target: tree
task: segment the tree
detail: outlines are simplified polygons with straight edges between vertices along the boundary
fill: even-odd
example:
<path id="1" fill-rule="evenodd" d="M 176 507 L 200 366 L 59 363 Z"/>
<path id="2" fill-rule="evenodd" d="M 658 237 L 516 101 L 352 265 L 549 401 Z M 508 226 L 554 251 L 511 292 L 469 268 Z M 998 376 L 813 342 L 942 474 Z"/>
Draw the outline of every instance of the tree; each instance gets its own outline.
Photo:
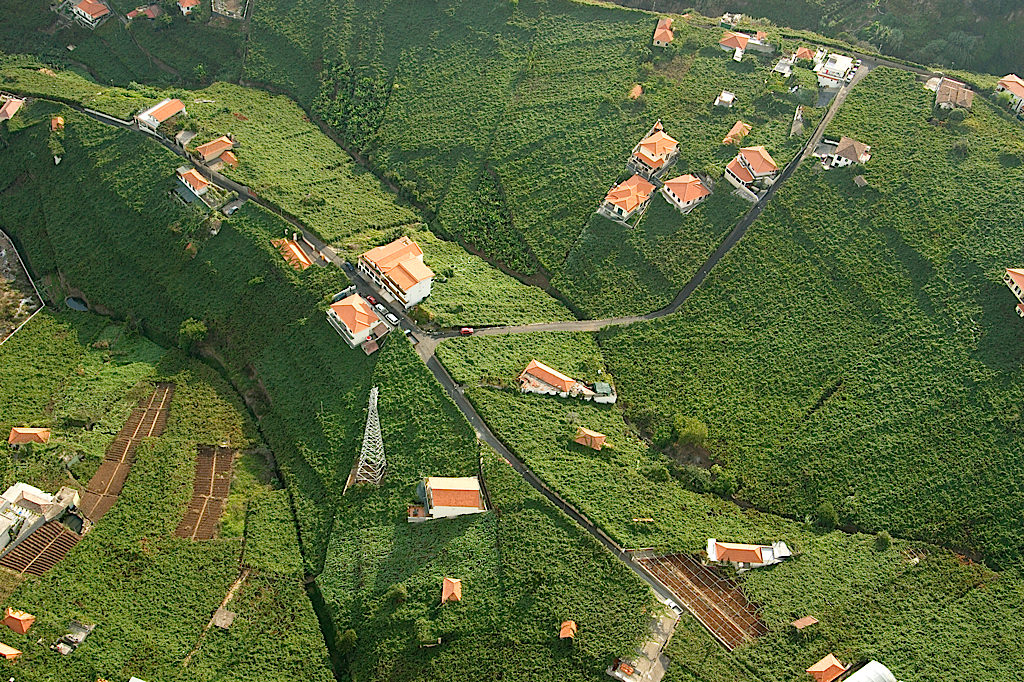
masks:
<path id="1" fill-rule="evenodd" d="M 948 120 L 953 123 L 961 123 L 966 119 L 967 115 L 967 111 L 964 109 L 959 107 L 954 109 L 949 113 Z"/>
<path id="2" fill-rule="evenodd" d="M 193 69 L 195 78 L 198 81 L 204 81 L 207 76 L 207 70 L 204 64 L 198 62 Z"/>
<path id="3" fill-rule="evenodd" d="M 676 445 L 689 445 L 698 447 L 703 446 L 709 436 L 708 427 L 704 423 L 695 417 L 677 414 L 674 418 L 673 423 L 673 440 Z"/>
<path id="4" fill-rule="evenodd" d="M 839 522 L 837 513 L 834 507 L 831 503 L 826 501 L 820 504 L 817 509 L 816 514 L 817 524 L 823 528 L 831 530 L 837 527 Z"/>
<path id="5" fill-rule="evenodd" d="M 892 544 L 892 537 L 888 532 L 883 530 L 876 536 L 875 546 L 880 551 L 884 551 L 890 548 Z"/>
<path id="6" fill-rule="evenodd" d="M 179 346 L 184 350 L 191 351 L 195 346 L 206 338 L 208 331 L 207 327 L 203 321 L 192 318 L 188 318 L 179 325 L 178 340 Z"/>

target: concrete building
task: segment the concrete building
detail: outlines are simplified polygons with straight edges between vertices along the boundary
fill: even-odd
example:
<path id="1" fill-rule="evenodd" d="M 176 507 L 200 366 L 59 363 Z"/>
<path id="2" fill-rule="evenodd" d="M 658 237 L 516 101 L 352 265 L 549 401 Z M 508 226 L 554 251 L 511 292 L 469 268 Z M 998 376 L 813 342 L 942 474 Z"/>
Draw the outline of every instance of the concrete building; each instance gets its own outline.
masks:
<path id="1" fill-rule="evenodd" d="M 371 249 L 360 256 L 358 262 L 358 270 L 371 281 L 386 300 L 397 302 L 407 309 L 419 303 L 430 295 L 434 273 L 424 262 L 423 253 L 418 244 L 406 235 L 388 244 Z"/>
<path id="2" fill-rule="evenodd" d="M 186 16 L 191 14 L 200 4 L 200 0 L 178 0 L 177 5 L 182 14 Z"/>
<path id="3" fill-rule="evenodd" d="M 0 558 L 6 554 L 45 523 L 61 517 L 70 507 L 77 506 L 80 502 L 79 494 L 73 488 L 63 487 L 54 495 L 42 491 L 35 487 L 19 481 L 7 489 L 0 498 Z"/>
<path id="4" fill-rule="evenodd" d="M 110 13 L 110 9 L 105 5 L 97 0 L 83 0 L 72 6 L 72 11 L 76 19 L 88 28 L 93 29 L 97 27 Z"/>
<path id="5" fill-rule="evenodd" d="M 711 190 L 706 187 L 698 177 L 692 174 L 687 174 L 665 181 L 661 190 L 663 197 L 681 212 L 687 214 L 711 195 Z"/>
<path id="6" fill-rule="evenodd" d="M 329 322 L 346 341 L 350 347 L 354 348 L 371 340 L 374 329 L 383 324 L 373 307 L 367 301 L 357 294 L 352 294 L 342 300 L 332 303 L 328 310 L 327 316 Z"/>
<path id="7" fill-rule="evenodd" d="M 166 99 L 154 106 L 141 112 L 136 116 L 136 120 L 140 127 L 145 128 L 152 131 L 156 131 L 159 126 L 179 113 L 187 113 L 183 103 L 177 99 Z"/>
<path id="8" fill-rule="evenodd" d="M 854 62 L 852 58 L 844 55 L 832 53 L 821 61 L 816 70 L 819 87 L 828 89 L 839 88 L 848 80 L 854 69 Z"/>

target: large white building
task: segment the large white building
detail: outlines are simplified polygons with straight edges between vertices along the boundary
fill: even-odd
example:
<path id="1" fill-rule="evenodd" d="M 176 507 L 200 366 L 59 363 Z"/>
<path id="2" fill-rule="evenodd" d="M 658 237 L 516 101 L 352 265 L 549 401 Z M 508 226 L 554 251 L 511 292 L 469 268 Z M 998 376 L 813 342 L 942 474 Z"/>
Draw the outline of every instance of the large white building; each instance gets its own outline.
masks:
<path id="1" fill-rule="evenodd" d="M 816 70 L 819 87 L 826 88 L 839 88 L 846 82 L 851 73 L 854 68 L 854 62 L 852 58 L 847 56 L 834 53 L 830 53 L 818 66 Z"/>
<path id="2" fill-rule="evenodd" d="M 136 116 L 136 120 L 141 127 L 154 131 L 163 123 L 179 113 L 187 113 L 181 100 L 177 99 L 166 99 L 156 105 L 143 111 Z"/>
<path id="3" fill-rule="evenodd" d="M 45 523 L 61 516 L 69 507 L 78 505 L 81 501 L 78 492 L 72 488 L 62 487 L 56 494 L 52 495 L 26 483 L 18 482 L 7 489 L 0 498 L 0 558 L 8 552 Z"/>
<path id="4" fill-rule="evenodd" d="M 763 146 L 741 148 L 737 155 L 726 167 L 724 177 L 732 184 L 738 188 L 754 189 L 771 185 L 779 171 L 779 167 L 771 156 Z"/>
<path id="5" fill-rule="evenodd" d="M 105 17 L 110 14 L 110 9 L 105 5 L 97 0 L 82 0 L 72 7 L 72 11 L 76 18 L 83 24 L 91 29 L 99 25 Z"/>
<path id="6" fill-rule="evenodd" d="M 430 295 L 434 272 L 423 262 L 423 253 L 418 244 L 406 235 L 388 244 L 371 249 L 361 255 L 358 261 L 358 268 L 377 288 L 387 301 L 396 301 L 407 309 L 417 304 Z"/>
<path id="7" fill-rule="evenodd" d="M 356 293 L 333 303 L 329 307 L 327 315 L 329 322 L 346 341 L 350 347 L 354 348 L 359 345 L 367 344 L 372 340 L 371 336 L 382 337 L 386 332 L 387 328 L 369 303 Z M 371 350 L 376 350 L 375 345 Z"/>

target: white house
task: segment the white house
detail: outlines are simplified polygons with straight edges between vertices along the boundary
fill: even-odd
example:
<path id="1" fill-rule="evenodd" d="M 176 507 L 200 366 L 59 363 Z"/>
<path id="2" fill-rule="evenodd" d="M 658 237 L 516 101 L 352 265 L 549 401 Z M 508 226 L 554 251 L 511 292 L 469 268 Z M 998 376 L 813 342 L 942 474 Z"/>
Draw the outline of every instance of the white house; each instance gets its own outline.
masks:
<path id="1" fill-rule="evenodd" d="M 665 133 L 661 121 L 657 120 L 647 134 L 634 148 L 627 164 L 628 169 L 644 178 L 649 179 L 656 177 L 667 170 L 676 160 L 678 156 L 678 141 Z"/>
<path id="2" fill-rule="evenodd" d="M 562 373 L 533 358 L 518 378 L 521 392 L 558 396 L 564 398 L 572 397 L 603 404 L 614 404 L 618 398 L 614 389 L 608 382 L 598 382 L 589 386 Z"/>
<path id="3" fill-rule="evenodd" d="M 182 14 L 187 16 L 187 15 L 191 14 L 194 9 L 200 5 L 200 0 L 178 0 L 177 5 Z"/>
<path id="4" fill-rule="evenodd" d="M 692 174 L 686 174 L 666 181 L 661 189 L 663 196 L 673 205 L 684 214 L 689 212 L 708 197 L 712 193 L 701 181 L 698 177 Z"/>
<path id="5" fill-rule="evenodd" d="M 198 198 L 206 193 L 210 184 L 198 171 L 193 168 L 182 166 L 177 169 L 177 175 L 181 182 L 193 192 Z"/>
<path id="6" fill-rule="evenodd" d="M 846 81 L 854 67 L 854 63 L 852 58 L 847 56 L 834 53 L 830 53 L 819 65 L 816 70 L 819 87 L 830 89 L 841 87 Z"/>
<path id="7" fill-rule="evenodd" d="M 187 113 L 183 103 L 178 99 L 166 99 L 158 104 L 140 113 L 136 116 L 136 120 L 140 126 L 148 129 L 154 131 L 163 123 L 179 113 Z"/>
<path id="8" fill-rule="evenodd" d="M 371 249 L 360 256 L 358 262 L 358 268 L 378 289 L 386 300 L 400 302 L 406 310 L 417 304 L 430 295 L 434 272 L 423 262 L 423 253 L 418 244 L 406 235 L 388 244 Z"/>
<path id="9" fill-rule="evenodd" d="M 856 163 L 865 164 L 870 158 L 870 147 L 844 135 L 838 142 L 828 141 L 823 142 L 827 146 L 832 145 L 827 153 L 822 156 L 825 169 L 848 166 Z"/>
<path id="10" fill-rule="evenodd" d="M 378 326 L 384 326 L 374 309 L 367 301 L 357 294 L 352 294 L 347 297 L 332 303 L 327 312 L 328 321 L 352 348 L 372 341 L 371 337 Z"/>
<path id="11" fill-rule="evenodd" d="M 76 19 L 86 26 L 92 29 L 99 25 L 105 17 L 110 14 L 110 9 L 105 5 L 97 0 L 82 0 L 72 7 L 72 11 Z"/>
<path id="12" fill-rule="evenodd" d="M 999 80 L 996 89 L 997 92 L 1007 92 L 1010 96 L 1011 107 L 1015 112 L 1020 113 L 1024 107 L 1024 80 L 1015 74 L 1008 74 Z"/>
<path id="13" fill-rule="evenodd" d="M 715 98 L 714 106 L 722 106 L 730 109 L 733 105 L 736 97 L 734 93 L 724 90 Z"/>
<path id="14" fill-rule="evenodd" d="M 779 170 L 775 161 L 763 146 L 742 148 L 737 155 L 726 167 L 724 175 L 729 182 L 738 188 L 753 189 L 757 187 L 764 187 L 772 184 Z"/>
<path id="15" fill-rule="evenodd" d="M 662 18 L 657 23 L 653 38 L 653 45 L 659 47 L 666 47 L 674 40 L 674 34 L 671 28 L 673 22 L 673 18 Z"/>
<path id="16" fill-rule="evenodd" d="M 633 175 L 628 179 L 611 188 L 598 209 L 600 213 L 615 220 L 626 221 L 638 211 L 642 211 L 649 204 L 655 189 L 654 185 L 638 175 Z"/>
<path id="17" fill-rule="evenodd" d="M 464 515 L 481 513 L 487 511 L 481 490 L 480 483 L 477 477 L 427 477 L 418 485 L 417 494 L 424 504 L 409 506 L 407 516 L 408 522 L 420 522 L 432 519 L 447 518 Z"/>
<path id="18" fill-rule="evenodd" d="M 45 523 L 61 516 L 69 507 L 78 505 L 81 501 L 78 492 L 72 488 L 62 487 L 56 494 L 52 495 L 26 483 L 18 482 L 7 489 L 0 498 L 0 557 L 6 554 Z"/>
<path id="19" fill-rule="evenodd" d="M 773 71 L 780 74 L 786 78 L 790 77 L 792 74 L 795 58 L 791 56 L 792 57 L 784 57 L 780 58 L 773 68 Z"/>
<path id="20" fill-rule="evenodd" d="M 1024 269 L 1009 268 L 1005 270 L 1003 281 L 1014 294 L 1018 300 L 1016 311 L 1019 317 L 1024 318 Z"/>
<path id="21" fill-rule="evenodd" d="M 780 563 L 783 559 L 793 556 L 785 542 L 780 541 L 769 545 L 756 545 L 736 543 L 721 542 L 709 537 L 706 550 L 709 561 L 719 563 L 729 563 L 735 565 L 739 571 Z"/>
<path id="22" fill-rule="evenodd" d="M 720 40 L 719 44 L 721 49 L 727 52 L 732 52 L 734 61 L 741 61 L 743 55 L 748 45 L 750 38 L 747 34 L 731 31 L 727 31 Z"/>

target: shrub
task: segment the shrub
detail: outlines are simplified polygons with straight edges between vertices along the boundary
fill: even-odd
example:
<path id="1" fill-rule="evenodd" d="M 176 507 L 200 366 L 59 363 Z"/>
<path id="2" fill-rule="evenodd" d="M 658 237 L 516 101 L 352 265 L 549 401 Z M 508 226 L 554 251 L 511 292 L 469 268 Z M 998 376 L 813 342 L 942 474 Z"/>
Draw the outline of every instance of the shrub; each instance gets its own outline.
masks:
<path id="1" fill-rule="evenodd" d="M 888 532 L 883 530 L 876 535 L 875 546 L 880 551 L 884 551 L 890 548 L 892 544 L 892 537 Z"/>
<path id="2" fill-rule="evenodd" d="M 955 108 L 949 113 L 948 118 L 949 122 L 958 123 L 963 122 L 967 116 L 967 111 L 962 108 Z"/>
<path id="3" fill-rule="evenodd" d="M 182 322 L 179 327 L 178 334 L 178 339 L 179 347 L 185 350 L 192 350 L 195 346 L 206 338 L 208 331 L 206 324 L 202 321 L 190 317 Z"/>
<path id="4" fill-rule="evenodd" d="M 681 445 L 702 446 L 706 441 L 709 435 L 707 426 L 701 421 L 694 417 L 678 414 L 674 417 L 673 424 L 673 440 L 676 445 Z"/>
<path id="5" fill-rule="evenodd" d="M 821 527 L 830 530 L 835 529 L 839 522 L 838 516 L 833 504 L 829 502 L 823 502 L 817 507 L 816 514 L 816 523 Z"/>

